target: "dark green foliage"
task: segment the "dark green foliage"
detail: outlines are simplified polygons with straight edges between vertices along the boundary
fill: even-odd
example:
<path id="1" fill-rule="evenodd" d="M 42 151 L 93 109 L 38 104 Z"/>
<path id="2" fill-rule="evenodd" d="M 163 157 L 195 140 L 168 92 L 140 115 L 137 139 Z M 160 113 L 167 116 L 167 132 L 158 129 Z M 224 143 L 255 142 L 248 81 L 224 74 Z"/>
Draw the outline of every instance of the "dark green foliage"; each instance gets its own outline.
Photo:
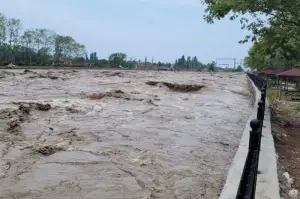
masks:
<path id="1" fill-rule="evenodd" d="M 109 56 L 109 60 L 108 60 L 110 65 L 113 67 L 123 67 L 127 57 L 128 56 L 124 53 L 120 53 L 121 52 L 117 53 L 114 53 Z"/>
<path id="2" fill-rule="evenodd" d="M 90 60 L 93 61 L 97 61 L 98 59 L 97 54 L 98 53 L 94 52 L 90 54 Z"/>
<path id="3" fill-rule="evenodd" d="M 205 19 L 208 23 L 212 23 L 216 20 L 222 19 L 229 15 L 231 20 L 239 19 L 241 23 L 241 28 L 250 31 L 252 34 L 246 36 L 240 43 L 244 43 L 250 41 L 254 43 L 253 47 L 250 49 L 248 57 L 245 60 L 245 67 L 249 67 L 253 69 L 276 68 L 286 68 L 286 69 L 300 65 L 300 0 L 287 0 L 289 1 L 276 0 L 201 0 L 207 6 Z"/>
<path id="4" fill-rule="evenodd" d="M 26 30 L 22 32 L 22 22 L 18 19 L 7 19 L 4 15 L 0 13 L 0 61 L 2 65 L 11 63 L 19 65 L 43 65 L 60 64 L 72 59 L 76 60 L 80 60 L 84 57 L 85 51 L 85 47 L 75 41 L 72 37 L 68 36 L 64 36 L 58 35 L 54 32 L 50 30 L 46 29 L 34 29 Z"/>
<path id="5" fill-rule="evenodd" d="M 75 66 L 92 65 L 90 66 L 110 68 L 108 67 L 134 68 L 145 65 L 157 66 L 163 68 L 171 68 L 173 64 L 166 62 L 160 62 L 154 63 L 153 57 L 150 64 L 146 56 L 143 64 L 142 60 L 136 61 L 131 58 L 128 62 L 126 54 L 121 52 L 113 53 L 106 59 L 98 59 L 97 53 L 93 52 L 89 54 L 85 51 L 85 46 L 77 42 L 73 37 L 69 36 L 60 35 L 51 30 L 40 28 L 36 29 L 22 30 L 22 22 L 18 19 L 7 19 L 4 15 L 0 13 L 0 65 L 2 66 L 10 64 L 10 63 L 21 66 L 29 65 L 36 66 L 46 66 L 50 65 L 59 66 L 66 65 Z M 174 67 L 181 70 L 201 70 L 205 68 L 209 68 L 209 65 L 205 65 L 198 61 L 197 57 L 185 56 L 183 55 L 175 61 Z"/>

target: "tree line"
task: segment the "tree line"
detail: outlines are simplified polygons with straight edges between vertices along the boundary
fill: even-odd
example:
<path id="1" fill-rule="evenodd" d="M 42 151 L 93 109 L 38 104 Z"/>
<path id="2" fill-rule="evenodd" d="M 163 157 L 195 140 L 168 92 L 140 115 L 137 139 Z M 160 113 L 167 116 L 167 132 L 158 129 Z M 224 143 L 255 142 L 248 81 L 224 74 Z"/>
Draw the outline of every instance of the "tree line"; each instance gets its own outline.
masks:
<path id="1" fill-rule="evenodd" d="M 72 59 L 83 59 L 85 52 L 85 45 L 78 43 L 75 39 L 70 36 L 66 36 L 60 35 L 49 29 L 42 28 L 23 30 L 23 26 L 20 19 L 12 18 L 7 18 L 0 12 L 0 61 L 1 65 L 5 65 L 9 63 L 15 63 L 19 65 L 43 65 L 58 64 L 66 61 Z"/>
<path id="2" fill-rule="evenodd" d="M 82 64 L 85 63 L 92 65 L 104 67 L 125 67 L 132 68 L 138 65 L 151 65 L 161 67 L 171 67 L 172 63 L 154 62 L 149 62 L 146 56 L 145 61 L 128 59 L 127 55 L 121 52 L 113 53 L 106 59 L 98 59 L 97 53 L 93 52 L 88 55 L 84 45 L 76 41 L 73 37 L 69 36 L 61 35 L 52 30 L 44 28 L 28 29 L 23 30 L 23 25 L 20 19 L 12 18 L 7 18 L 4 14 L 0 13 L 0 65 L 4 66 L 11 63 L 20 66 L 25 65 L 29 65 L 33 66 L 38 65 L 70 65 L 76 63 Z M 190 58 L 190 56 L 185 60 L 184 56 L 180 59 L 176 60 L 175 67 L 190 69 L 205 66 L 198 61 L 197 57 Z"/>
<path id="3" fill-rule="evenodd" d="M 300 62 L 300 0 L 290 0 L 286 1 L 278 0 L 257 0 L 247 1 L 225 0 L 220 1 L 214 0 L 201 0 L 207 6 L 206 11 L 205 19 L 208 23 L 212 23 L 216 20 L 229 16 L 231 20 L 240 19 L 241 28 L 250 31 L 250 34 L 240 41 L 240 43 L 253 42 L 253 44 L 245 60 L 245 66 L 254 69 L 276 68 L 287 69 L 299 66 Z"/>
<path id="4" fill-rule="evenodd" d="M 11 63 L 19 66 L 26 65 L 34 66 L 65 65 L 71 65 L 75 63 L 76 66 L 81 66 L 85 64 L 101 67 L 120 67 L 133 68 L 139 66 L 168 67 L 168 68 L 173 67 L 180 70 L 201 70 L 206 69 L 210 71 L 214 71 L 218 69 L 214 62 L 206 64 L 201 63 L 196 56 L 191 57 L 183 55 L 172 63 L 168 62 L 154 62 L 153 59 L 149 62 L 146 56 L 144 61 L 128 58 L 127 54 L 121 52 L 113 53 L 106 59 L 99 59 L 96 52 L 93 52 L 88 55 L 84 45 L 76 41 L 73 37 L 69 36 L 61 35 L 52 30 L 44 28 L 28 29 L 23 30 L 23 25 L 20 19 L 12 18 L 7 18 L 4 14 L 0 13 L 0 65 L 4 66 Z"/>

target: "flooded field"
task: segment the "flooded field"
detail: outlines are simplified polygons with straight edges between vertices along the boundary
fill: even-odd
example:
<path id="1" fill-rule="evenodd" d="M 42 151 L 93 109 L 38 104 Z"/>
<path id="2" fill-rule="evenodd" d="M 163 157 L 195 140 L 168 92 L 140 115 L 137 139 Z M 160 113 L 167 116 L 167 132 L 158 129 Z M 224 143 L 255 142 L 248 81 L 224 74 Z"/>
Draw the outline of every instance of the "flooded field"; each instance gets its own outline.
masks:
<path id="1" fill-rule="evenodd" d="M 237 148 L 251 109 L 245 74 L 180 72 L 144 71 L 52 70 L 54 71 L 39 70 L 33 71 L 12 70 L 0 72 L 0 199 L 174 199 L 211 199 L 218 198 L 226 179 L 227 173 Z"/>

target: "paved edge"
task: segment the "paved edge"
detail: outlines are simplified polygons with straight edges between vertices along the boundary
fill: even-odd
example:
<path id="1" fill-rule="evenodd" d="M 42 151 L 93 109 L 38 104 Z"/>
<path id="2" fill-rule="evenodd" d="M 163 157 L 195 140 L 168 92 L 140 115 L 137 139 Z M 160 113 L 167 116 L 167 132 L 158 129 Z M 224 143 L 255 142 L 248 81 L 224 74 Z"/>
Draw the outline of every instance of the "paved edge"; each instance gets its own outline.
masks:
<path id="1" fill-rule="evenodd" d="M 261 149 L 259 161 L 259 166 L 258 170 L 262 173 L 257 176 L 256 199 L 280 199 L 279 190 L 279 186 L 277 172 L 277 162 L 273 138 L 271 132 L 271 120 L 270 113 L 269 104 L 267 101 L 266 107 L 265 118 L 263 132 L 263 136 L 261 142 Z M 248 150 L 249 137 L 250 127 L 250 121 L 256 117 L 257 112 L 257 108 L 256 104 L 258 103 L 260 96 L 260 91 L 256 87 L 250 79 L 251 84 L 255 91 L 255 96 L 256 102 L 251 114 L 247 122 L 244 130 L 242 136 L 238 150 L 236 153 L 228 173 L 227 179 L 219 199 L 235 199 L 239 185 L 243 170 Z"/>

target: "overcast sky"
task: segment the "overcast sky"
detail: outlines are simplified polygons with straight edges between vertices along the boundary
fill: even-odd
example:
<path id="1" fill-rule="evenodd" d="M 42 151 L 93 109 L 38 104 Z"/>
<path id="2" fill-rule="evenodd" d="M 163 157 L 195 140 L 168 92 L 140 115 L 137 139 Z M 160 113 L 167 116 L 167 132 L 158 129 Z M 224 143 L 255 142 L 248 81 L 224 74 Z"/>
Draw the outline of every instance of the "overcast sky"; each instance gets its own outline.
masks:
<path id="1" fill-rule="evenodd" d="M 197 56 L 199 60 L 205 63 L 215 60 L 221 57 L 227 57 L 240 59 L 247 55 L 250 44 L 238 44 L 239 40 L 244 38 L 246 33 L 241 31 L 239 21 L 232 22 L 227 19 L 219 21 L 214 24 L 206 24 L 203 17 L 205 7 L 200 2 L 200 0 L 0 0 L 0 11 L 8 17 L 15 17 L 21 19 L 26 29 L 31 28 L 47 28 L 55 30 L 58 34 L 69 35 L 86 46 L 88 52 L 96 51 L 99 58 L 107 58 L 110 53 L 115 52 L 125 52 L 128 56 L 143 60 L 146 55 L 150 61 L 153 55 L 154 60 L 169 61 L 173 61 L 181 55 L 186 55 Z M 219 61 L 219 63 L 228 63 L 228 61 Z"/>

